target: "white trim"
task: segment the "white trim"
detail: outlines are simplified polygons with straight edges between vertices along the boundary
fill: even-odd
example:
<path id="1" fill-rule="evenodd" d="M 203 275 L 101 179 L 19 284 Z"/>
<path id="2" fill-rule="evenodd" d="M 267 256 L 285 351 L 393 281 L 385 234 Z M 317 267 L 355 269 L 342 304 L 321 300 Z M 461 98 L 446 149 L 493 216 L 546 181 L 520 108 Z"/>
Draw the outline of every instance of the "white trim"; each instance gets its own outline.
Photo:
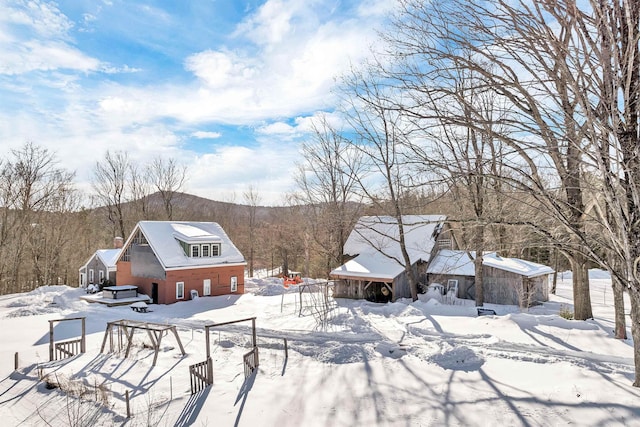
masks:
<path id="1" fill-rule="evenodd" d="M 243 263 L 222 263 L 216 264 L 200 265 L 186 266 L 180 267 L 166 268 L 165 271 L 170 271 L 189 270 L 203 268 L 209 268 L 230 267 L 241 266 L 245 267 L 249 264 L 245 262 Z"/>
<path id="2" fill-rule="evenodd" d="M 184 282 L 176 282 L 176 299 L 184 299 L 185 297 Z M 182 295 L 179 294 L 181 293 Z"/>

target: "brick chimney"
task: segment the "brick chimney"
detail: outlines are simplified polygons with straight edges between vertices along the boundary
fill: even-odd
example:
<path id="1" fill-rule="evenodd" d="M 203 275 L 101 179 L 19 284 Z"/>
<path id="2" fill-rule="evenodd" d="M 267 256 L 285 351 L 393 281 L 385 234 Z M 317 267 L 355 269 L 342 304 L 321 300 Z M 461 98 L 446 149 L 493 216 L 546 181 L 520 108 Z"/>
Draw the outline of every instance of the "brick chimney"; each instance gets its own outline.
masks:
<path id="1" fill-rule="evenodd" d="M 121 237 L 115 237 L 114 240 L 114 248 L 117 249 L 121 249 L 123 246 L 123 238 Z"/>

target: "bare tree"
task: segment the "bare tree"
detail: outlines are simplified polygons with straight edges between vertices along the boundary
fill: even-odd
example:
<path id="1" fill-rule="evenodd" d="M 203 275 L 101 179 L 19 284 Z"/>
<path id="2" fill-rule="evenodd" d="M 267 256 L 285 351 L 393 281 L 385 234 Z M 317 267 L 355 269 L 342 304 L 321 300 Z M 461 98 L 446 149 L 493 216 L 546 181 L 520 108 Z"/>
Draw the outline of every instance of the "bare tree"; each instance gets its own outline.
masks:
<path id="1" fill-rule="evenodd" d="M 354 148 L 352 143 L 330 124 L 327 117 L 323 115 L 313 125 L 313 135 L 311 140 L 303 144 L 304 162 L 298 165 L 295 180 L 300 191 L 296 196 L 296 201 L 304 205 L 308 211 L 306 224 L 310 232 L 306 236 L 313 239 L 324 260 L 323 269 L 326 275 L 333 268 L 344 263 L 343 247 L 350 231 L 360 215 L 362 198 L 353 190 L 357 182 L 356 177 L 362 173 L 363 163 L 362 152 Z"/>
<path id="2" fill-rule="evenodd" d="M 254 273 L 254 262 L 257 219 L 256 214 L 261 199 L 256 189 L 252 185 L 243 193 L 243 197 L 248 207 L 247 215 L 248 217 L 248 223 L 249 263 L 249 277 L 253 277 Z"/>
<path id="3" fill-rule="evenodd" d="M 566 83 L 573 71 L 567 59 L 571 37 L 563 29 L 556 35 L 545 20 L 547 16 L 538 3 L 499 1 L 489 3 L 473 0 L 459 0 L 438 4 L 409 0 L 402 0 L 402 9 L 392 33 L 397 56 L 411 59 L 412 66 L 405 78 L 412 83 L 411 90 L 421 93 L 421 86 L 429 87 L 431 82 L 442 78 L 440 71 L 454 68 L 468 70 L 478 77 L 478 90 L 492 90 L 509 111 L 498 123 L 505 132 L 492 135 L 512 149 L 510 160 L 513 184 L 531 195 L 563 224 L 571 239 L 563 243 L 564 251 L 572 262 L 575 311 L 576 319 L 592 318 L 587 269 L 588 258 L 583 249 L 585 238 L 585 208 L 582 184 L 582 160 L 584 145 L 582 131 L 576 118 L 579 112 L 575 93 Z M 458 120 L 460 126 L 472 127 L 481 133 L 488 122 L 477 116 L 472 123 L 462 114 L 448 120 Z M 560 191 L 550 191 L 547 171 L 553 171 Z M 410 108 L 418 118 L 421 114 L 419 108 Z M 426 61 L 437 58 L 435 64 Z"/>
<path id="4" fill-rule="evenodd" d="M 373 69 L 366 73 L 355 72 L 346 80 L 345 95 L 347 120 L 357 136 L 358 142 L 352 146 L 361 151 L 363 155 L 364 166 L 361 173 L 352 175 L 357 179 L 358 187 L 367 201 L 379 210 L 392 216 L 398 228 L 398 236 L 397 243 L 400 248 L 400 257 L 385 252 L 383 248 L 379 248 L 380 253 L 395 260 L 398 264 L 404 267 L 413 300 L 418 298 L 418 280 L 417 273 L 412 267 L 412 261 L 406 246 L 405 226 L 403 222 L 403 216 L 410 211 L 410 207 L 404 205 L 402 201 L 411 200 L 408 196 L 412 189 L 422 184 L 414 177 L 418 171 L 412 166 L 409 138 L 414 127 L 398 111 L 393 100 L 393 94 L 387 92 L 387 88 L 377 80 L 375 74 L 377 70 Z"/>
<path id="5" fill-rule="evenodd" d="M 589 292 L 587 268 L 589 260 L 594 260 L 614 274 L 614 291 L 617 295 L 616 311 L 621 300 L 618 287 L 625 286 L 631 296 L 636 369 L 635 386 L 640 386 L 640 297 L 640 223 L 637 219 L 640 205 L 640 157 L 637 152 L 640 130 L 638 121 L 640 100 L 640 4 L 633 0 L 591 0 L 589 4 L 572 1 L 544 0 L 534 2 L 499 0 L 491 3 L 473 0 L 459 0 L 438 4 L 408 0 L 400 2 L 403 7 L 398 26 L 394 27 L 394 39 L 402 47 L 400 57 L 419 59 L 423 52 L 439 52 L 441 60 L 435 67 L 422 67 L 415 80 L 425 81 L 437 78 L 437 69 L 453 67 L 471 70 L 481 75 L 485 85 L 506 101 L 513 114 L 500 123 L 512 132 L 499 136 L 517 155 L 521 167 L 511 169 L 520 175 L 514 185 L 536 198 L 547 214 L 564 227 L 566 239 L 556 239 L 557 246 L 571 262 L 573 273 L 575 317 L 583 320 L 592 316 Z M 601 179 L 602 185 L 595 187 L 584 178 L 586 173 L 593 173 Z M 619 320 L 615 329 L 623 329 L 623 323 Z M 479 121 L 474 126 L 481 129 L 483 122 Z"/>
<path id="6" fill-rule="evenodd" d="M 94 177 L 92 185 L 98 202 L 103 205 L 106 210 L 108 221 L 112 224 L 114 234 L 124 237 L 128 236 L 128 230 L 126 226 L 127 221 L 125 209 L 125 203 L 129 201 L 129 172 L 131 169 L 131 164 L 128 153 L 120 151 L 113 152 L 107 151 L 103 160 L 96 162 L 94 173 Z"/>
<path id="7" fill-rule="evenodd" d="M 44 148 L 31 143 L 27 143 L 20 148 L 11 151 L 11 156 L 1 164 L 0 175 L 0 197 L 2 220 L 0 226 L 0 291 L 5 292 L 20 292 L 32 289 L 37 286 L 57 282 L 56 277 L 61 269 L 60 253 L 70 241 L 66 226 L 54 220 L 60 212 L 69 212 L 66 208 L 71 208 L 70 198 L 74 191 L 72 187 L 73 174 L 59 167 L 55 155 Z"/>
<path id="8" fill-rule="evenodd" d="M 151 194 L 153 186 L 150 180 L 150 176 L 146 173 L 145 168 L 141 168 L 138 164 L 131 162 L 129 166 L 129 180 L 128 185 L 130 188 L 131 199 L 137 209 L 136 216 L 138 220 L 152 219 L 149 204 L 149 197 Z"/>
<path id="9" fill-rule="evenodd" d="M 165 159 L 161 157 L 157 157 L 148 165 L 147 172 L 150 180 L 153 185 L 160 194 L 162 198 L 164 208 L 167 220 L 173 220 L 173 200 L 175 193 L 180 191 L 184 186 L 186 179 L 186 166 L 180 165 L 174 158 Z"/>

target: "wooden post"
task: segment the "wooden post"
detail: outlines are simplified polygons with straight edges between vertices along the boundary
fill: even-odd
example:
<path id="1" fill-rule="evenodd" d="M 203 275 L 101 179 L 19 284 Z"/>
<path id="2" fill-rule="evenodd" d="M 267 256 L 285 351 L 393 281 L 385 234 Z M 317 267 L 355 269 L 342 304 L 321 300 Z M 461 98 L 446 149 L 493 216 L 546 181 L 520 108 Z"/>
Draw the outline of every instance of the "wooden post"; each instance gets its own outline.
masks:
<path id="1" fill-rule="evenodd" d="M 86 326 L 85 322 L 86 318 L 82 316 L 81 321 L 81 350 L 80 348 L 81 353 L 85 353 L 86 351 Z"/>
<path id="2" fill-rule="evenodd" d="M 207 384 L 211 385 L 212 383 L 213 385 L 213 369 L 212 360 L 209 356 L 207 359 Z"/>
<path id="3" fill-rule="evenodd" d="M 158 355 L 160 348 L 162 336 L 162 332 L 159 332 L 157 336 L 156 335 L 157 340 L 154 343 L 154 357 L 152 365 L 153 366 L 155 367 Z M 155 331 L 154 334 L 155 336 Z"/>
<path id="4" fill-rule="evenodd" d="M 52 361 L 54 360 L 54 332 L 53 321 L 50 320 L 49 323 L 50 323 L 49 340 L 49 360 Z"/>
<path id="5" fill-rule="evenodd" d="M 127 338 L 128 342 L 125 354 L 125 358 L 127 358 L 129 355 L 130 350 L 132 345 L 132 339 L 135 329 L 136 328 L 132 327 L 130 332 L 128 333 Z"/>
<path id="6" fill-rule="evenodd" d="M 14 359 L 14 370 L 17 371 L 18 369 L 18 360 L 19 362 L 18 356 L 18 352 L 15 352 Z"/>
<path id="7" fill-rule="evenodd" d="M 131 416 L 130 409 L 129 394 L 129 390 L 126 390 L 125 392 L 126 408 L 127 418 L 130 418 Z"/>
<path id="8" fill-rule="evenodd" d="M 284 346 L 285 354 L 285 358 L 288 359 L 288 347 L 287 338 L 284 338 Z"/>
<path id="9" fill-rule="evenodd" d="M 254 317 L 250 320 L 252 320 L 252 333 L 253 343 L 253 347 L 255 347 L 257 346 L 256 329 L 256 318 Z"/>
<path id="10" fill-rule="evenodd" d="M 109 332 L 110 332 L 112 327 L 112 323 L 110 322 L 107 323 L 107 329 L 106 327 L 105 333 L 101 347 L 100 353 L 104 352 L 105 347 L 107 340 L 107 339 L 109 336 Z"/>
<path id="11" fill-rule="evenodd" d="M 187 354 L 186 353 L 184 349 L 179 336 L 177 332 L 177 328 L 174 326 L 173 325 L 170 329 L 171 331 L 174 335 L 178 344 L 180 349 L 183 356 Z M 208 338 L 208 333 L 207 336 Z"/>
<path id="12" fill-rule="evenodd" d="M 210 338 L 209 336 L 210 330 L 208 325 L 205 325 L 205 329 L 206 347 L 206 355 L 208 361 L 210 358 Z"/>

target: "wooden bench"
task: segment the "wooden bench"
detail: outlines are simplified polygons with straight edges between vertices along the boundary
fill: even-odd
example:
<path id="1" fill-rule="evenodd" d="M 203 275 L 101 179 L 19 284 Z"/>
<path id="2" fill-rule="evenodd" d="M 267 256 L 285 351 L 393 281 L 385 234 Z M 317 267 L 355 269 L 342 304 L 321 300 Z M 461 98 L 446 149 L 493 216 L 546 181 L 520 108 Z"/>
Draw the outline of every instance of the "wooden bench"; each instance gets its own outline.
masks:
<path id="1" fill-rule="evenodd" d="M 143 313 L 147 313 L 148 311 L 148 305 L 144 302 L 137 302 L 135 303 L 130 305 L 131 309 L 136 312 Z"/>

